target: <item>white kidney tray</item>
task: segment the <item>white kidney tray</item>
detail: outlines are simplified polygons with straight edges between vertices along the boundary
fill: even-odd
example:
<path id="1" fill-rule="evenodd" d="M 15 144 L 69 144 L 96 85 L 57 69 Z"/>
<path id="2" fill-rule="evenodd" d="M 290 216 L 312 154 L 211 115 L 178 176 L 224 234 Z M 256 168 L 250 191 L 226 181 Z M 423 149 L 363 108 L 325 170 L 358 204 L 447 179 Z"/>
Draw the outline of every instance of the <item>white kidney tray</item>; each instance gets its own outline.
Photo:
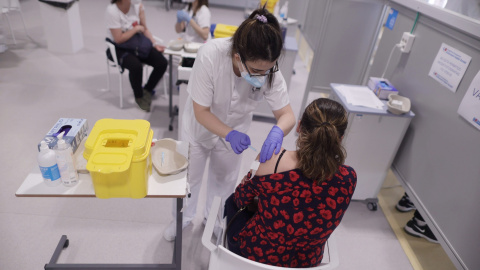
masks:
<path id="1" fill-rule="evenodd" d="M 197 53 L 198 49 L 203 45 L 203 43 L 191 42 L 184 44 L 184 49 L 186 52 L 193 53 Z"/>
<path id="2" fill-rule="evenodd" d="M 387 110 L 393 113 L 398 115 L 402 114 L 407 113 L 410 111 L 411 105 L 410 99 L 396 94 L 391 94 L 388 96 L 387 109 Z"/>
<path id="3" fill-rule="evenodd" d="M 178 39 L 174 40 L 171 40 L 168 45 L 168 49 L 175 51 L 179 51 L 183 49 L 184 47 L 185 41 L 182 39 Z"/>
<path id="4" fill-rule="evenodd" d="M 177 145 L 176 141 L 172 139 L 167 138 L 156 141 L 154 146 L 152 146 L 151 151 L 152 157 L 152 161 L 155 168 L 160 174 L 174 174 L 178 173 L 183 170 L 188 166 L 188 161 L 186 157 L 181 154 L 177 152 Z"/>

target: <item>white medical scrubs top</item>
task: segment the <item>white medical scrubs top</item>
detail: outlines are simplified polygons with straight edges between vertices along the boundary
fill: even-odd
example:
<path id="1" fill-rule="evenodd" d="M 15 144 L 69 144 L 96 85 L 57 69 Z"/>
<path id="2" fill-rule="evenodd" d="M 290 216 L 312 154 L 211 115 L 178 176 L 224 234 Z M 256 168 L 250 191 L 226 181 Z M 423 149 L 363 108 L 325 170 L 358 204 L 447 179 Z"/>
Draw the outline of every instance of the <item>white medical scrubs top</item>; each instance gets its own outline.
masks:
<path id="1" fill-rule="evenodd" d="M 135 24 L 140 24 L 139 14 L 139 10 L 140 4 L 131 4 L 129 11 L 125 14 L 118 8 L 116 4 L 110 4 L 107 8 L 105 14 L 105 23 L 107 30 L 107 36 L 114 42 L 110 29 L 116 29 L 120 28 L 123 33 L 133 28 Z"/>
<path id="2" fill-rule="evenodd" d="M 189 95 L 186 102 L 183 118 L 183 128 L 190 141 L 201 143 L 204 147 L 212 148 L 220 137 L 209 131 L 196 120 L 193 110 L 193 105 L 192 100 L 202 106 L 209 107 L 212 113 L 219 118 L 222 122 L 236 130 L 246 133 L 252 120 L 253 112 L 260 102 L 265 99 L 273 111 L 278 110 L 286 106 L 290 103 L 286 83 L 283 76 L 280 71 L 275 73 L 273 83 L 270 89 L 268 81 L 260 89 L 260 97 L 255 100 L 251 98 L 252 86 L 245 80 L 241 77 L 237 77 L 233 71 L 232 58 L 230 53 L 231 49 L 231 38 L 220 38 L 213 39 L 200 47 L 195 61 L 192 70 L 187 88 Z"/>
<path id="3" fill-rule="evenodd" d="M 189 16 L 202 28 L 206 27 L 210 28 L 211 24 L 211 15 L 210 11 L 208 7 L 204 5 L 203 4 L 197 12 L 196 13 L 194 17 L 193 14 L 193 10 L 188 11 L 188 7 L 187 6 L 184 10 L 189 13 Z M 187 23 L 185 31 L 183 34 L 183 38 L 188 42 L 192 42 L 203 43 L 210 40 L 211 38 L 210 29 L 209 32 L 209 34 L 207 40 L 204 40 L 195 30 L 189 23 Z"/>

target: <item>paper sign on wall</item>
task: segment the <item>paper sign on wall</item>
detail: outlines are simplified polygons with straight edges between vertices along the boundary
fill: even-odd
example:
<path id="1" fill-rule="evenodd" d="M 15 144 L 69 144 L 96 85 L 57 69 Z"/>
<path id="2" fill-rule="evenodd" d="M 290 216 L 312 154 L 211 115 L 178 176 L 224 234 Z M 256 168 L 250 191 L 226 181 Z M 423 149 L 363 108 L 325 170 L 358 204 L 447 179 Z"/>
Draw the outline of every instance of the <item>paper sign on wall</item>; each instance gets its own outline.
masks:
<path id="1" fill-rule="evenodd" d="M 470 123 L 478 129 L 480 130 L 480 70 L 473 80 L 466 93 L 461 103 L 457 112 L 463 117 Z"/>
<path id="2" fill-rule="evenodd" d="M 462 78 L 471 60 L 471 57 L 448 45 L 443 42 L 439 51 L 433 63 L 429 73 L 429 76 L 433 78 L 441 84 L 446 87 L 450 90 L 455 93 Z"/>

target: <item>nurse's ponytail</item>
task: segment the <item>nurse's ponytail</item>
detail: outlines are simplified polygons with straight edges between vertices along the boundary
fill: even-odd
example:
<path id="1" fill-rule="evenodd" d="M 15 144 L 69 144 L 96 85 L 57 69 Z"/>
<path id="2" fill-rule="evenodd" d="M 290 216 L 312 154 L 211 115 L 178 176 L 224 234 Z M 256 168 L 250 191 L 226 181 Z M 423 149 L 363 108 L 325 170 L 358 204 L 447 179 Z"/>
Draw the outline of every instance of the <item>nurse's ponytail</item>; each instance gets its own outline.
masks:
<path id="1" fill-rule="evenodd" d="M 344 134 L 348 123 L 347 115 L 345 110 L 342 105 L 335 101 L 328 99 L 321 98 L 314 101 L 308 105 L 300 121 L 299 134 L 297 141 L 297 150 L 298 166 L 306 177 L 313 179 L 319 183 L 330 178 L 337 172 L 340 165 L 343 165 L 346 158 L 346 153 L 344 148 L 341 143 Z"/>
<path id="2" fill-rule="evenodd" d="M 269 12 L 264 6 L 261 8 L 254 10 L 248 18 L 241 24 L 232 37 L 232 49 L 231 56 L 233 57 L 235 53 L 239 54 L 243 61 L 255 61 L 260 60 L 272 62 L 276 62 L 281 54 L 283 46 L 283 41 L 279 23 L 274 15 Z M 275 74 L 273 73 L 268 75 L 269 86 L 270 88 Z"/>

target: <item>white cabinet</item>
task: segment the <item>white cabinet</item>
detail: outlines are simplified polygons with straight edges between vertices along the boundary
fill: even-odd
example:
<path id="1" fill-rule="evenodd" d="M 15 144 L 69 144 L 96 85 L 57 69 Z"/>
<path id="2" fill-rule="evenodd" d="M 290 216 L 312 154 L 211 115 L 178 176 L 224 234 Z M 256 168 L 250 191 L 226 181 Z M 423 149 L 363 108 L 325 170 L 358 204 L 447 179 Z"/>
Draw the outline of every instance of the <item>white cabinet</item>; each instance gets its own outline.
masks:
<path id="1" fill-rule="evenodd" d="M 347 153 L 347 157 L 345 164 L 354 168 L 357 174 L 357 185 L 352 199 L 366 201 L 370 210 L 376 210 L 377 206 L 377 195 L 382 185 L 412 118 L 416 115 L 412 112 L 402 115 L 396 115 L 387 111 L 386 105 L 381 109 L 375 109 L 359 106 L 354 106 L 347 103 L 345 98 L 339 92 L 337 88 L 341 84 L 331 84 L 332 92 L 331 98 L 342 104 L 348 112 L 348 125 L 343 143 Z"/>
<path id="2" fill-rule="evenodd" d="M 80 17 L 79 6 L 78 1 L 72 0 L 51 1 L 43 0 L 39 2 L 43 21 L 43 25 L 47 41 L 49 51 L 59 53 L 75 53 L 84 47 L 83 36 Z"/>

